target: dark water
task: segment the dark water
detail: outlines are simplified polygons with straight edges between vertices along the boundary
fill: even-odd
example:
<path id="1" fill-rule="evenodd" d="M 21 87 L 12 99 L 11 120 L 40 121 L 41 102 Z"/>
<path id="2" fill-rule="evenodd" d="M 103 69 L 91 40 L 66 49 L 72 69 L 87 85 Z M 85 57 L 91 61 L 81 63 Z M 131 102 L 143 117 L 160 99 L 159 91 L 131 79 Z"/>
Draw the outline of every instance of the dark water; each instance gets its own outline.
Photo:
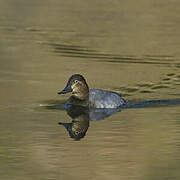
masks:
<path id="1" fill-rule="evenodd" d="M 160 100 L 172 100 L 169 102 L 177 102 L 180 98 L 180 12 L 180 4 L 179 0 L 139 1 L 87 1 L 33 0 L 29 1 L 17 0 L 0 1 L 0 118 L 0 179 L 15 179 L 19 180 L 44 179 L 91 179 L 95 180 L 108 179 L 158 180 L 171 179 L 180 179 L 179 167 L 180 163 L 180 103 L 157 103 L 137 108 L 125 108 L 115 112 L 90 112 L 77 110 L 68 112 L 54 107 L 64 102 L 69 95 L 59 96 L 55 93 L 64 87 L 70 75 L 78 72 L 85 76 L 90 87 L 110 90 L 121 93 L 123 97 L 133 103 Z M 71 136 L 80 132 L 81 137 L 77 140 Z"/>

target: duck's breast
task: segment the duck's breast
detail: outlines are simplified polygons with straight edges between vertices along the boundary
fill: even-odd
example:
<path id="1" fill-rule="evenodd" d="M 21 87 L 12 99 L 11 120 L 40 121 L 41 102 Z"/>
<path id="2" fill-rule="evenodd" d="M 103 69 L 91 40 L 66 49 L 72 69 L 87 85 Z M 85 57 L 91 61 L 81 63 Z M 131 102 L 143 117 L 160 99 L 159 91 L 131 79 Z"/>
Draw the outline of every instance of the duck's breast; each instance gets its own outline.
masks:
<path id="1" fill-rule="evenodd" d="M 125 102 L 118 93 L 113 92 L 111 91 L 96 89 L 90 89 L 89 92 L 89 100 L 90 106 L 97 108 L 116 108 L 120 106 L 125 103 Z"/>

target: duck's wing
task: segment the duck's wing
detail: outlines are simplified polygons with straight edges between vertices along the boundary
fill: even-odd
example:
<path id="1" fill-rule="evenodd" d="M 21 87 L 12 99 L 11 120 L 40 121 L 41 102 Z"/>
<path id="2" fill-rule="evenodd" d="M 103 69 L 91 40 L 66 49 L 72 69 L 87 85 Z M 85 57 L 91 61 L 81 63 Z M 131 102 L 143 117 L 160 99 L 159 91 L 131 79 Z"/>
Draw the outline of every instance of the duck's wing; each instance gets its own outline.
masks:
<path id="1" fill-rule="evenodd" d="M 116 108 L 125 103 L 124 99 L 122 98 L 121 97 L 118 93 L 110 91 L 97 89 L 90 89 L 89 92 L 89 99 L 90 105 L 91 105 L 97 108 Z"/>

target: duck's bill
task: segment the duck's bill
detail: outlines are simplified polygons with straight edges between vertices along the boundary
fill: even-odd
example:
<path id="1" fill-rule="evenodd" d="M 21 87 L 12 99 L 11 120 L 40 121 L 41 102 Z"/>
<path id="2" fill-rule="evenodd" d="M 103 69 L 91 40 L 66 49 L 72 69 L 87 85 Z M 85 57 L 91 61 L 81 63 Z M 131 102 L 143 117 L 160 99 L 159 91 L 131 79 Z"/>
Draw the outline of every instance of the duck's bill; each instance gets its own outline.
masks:
<path id="1" fill-rule="evenodd" d="M 69 86 L 66 87 L 61 91 L 56 92 L 59 94 L 65 94 L 71 92 L 72 92 L 72 91 L 71 87 L 67 87 Z"/>

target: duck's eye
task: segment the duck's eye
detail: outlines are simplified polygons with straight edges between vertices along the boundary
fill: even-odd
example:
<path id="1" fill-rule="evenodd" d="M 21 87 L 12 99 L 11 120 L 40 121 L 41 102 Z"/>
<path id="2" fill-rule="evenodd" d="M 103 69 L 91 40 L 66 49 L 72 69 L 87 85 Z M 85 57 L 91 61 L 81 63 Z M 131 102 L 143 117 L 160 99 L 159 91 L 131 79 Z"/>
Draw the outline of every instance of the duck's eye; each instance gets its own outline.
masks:
<path id="1" fill-rule="evenodd" d="M 77 83 L 80 81 L 76 80 L 73 82 Z"/>

